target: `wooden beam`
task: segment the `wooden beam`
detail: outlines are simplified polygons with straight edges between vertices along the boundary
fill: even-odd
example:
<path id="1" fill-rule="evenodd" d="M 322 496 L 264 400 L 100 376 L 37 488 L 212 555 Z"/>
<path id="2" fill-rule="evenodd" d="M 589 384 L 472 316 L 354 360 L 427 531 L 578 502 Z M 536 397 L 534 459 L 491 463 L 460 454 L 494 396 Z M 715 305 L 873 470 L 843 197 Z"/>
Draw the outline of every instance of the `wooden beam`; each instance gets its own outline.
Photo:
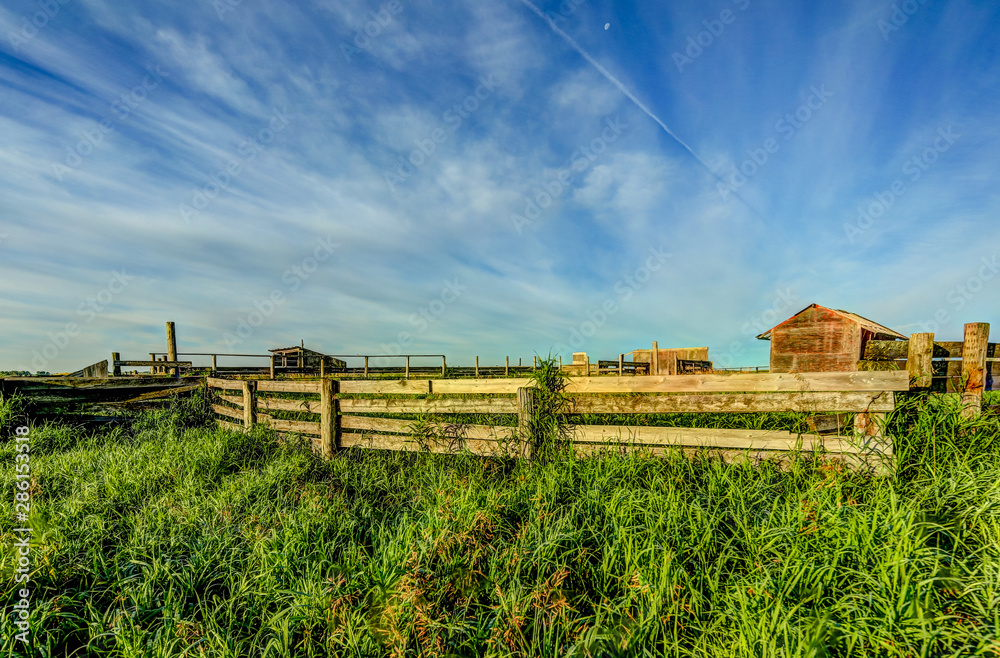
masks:
<path id="1" fill-rule="evenodd" d="M 906 391 L 910 388 L 908 374 L 904 371 L 848 371 L 842 372 L 715 374 L 700 374 L 669 376 L 639 376 L 622 379 L 616 378 L 570 378 L 564 391 L 568 393 L 643 392 L 658 392 L 695 393 L 718 392 L 881 391 Z"/>
<path id="2" fill-rule="evenodd" d="M 175 328 L 175 323 L 169 320 L 166 324 L 167 354 L 167 362 L 177 362 L 177 348 Z M 172 368 L 168 368 L 168 373 L 172 376 L 176 377 L 179 373 L 178 368 L 174 367 Z"/>
<path id="3" fill-rule="evenodd" d="M 911 388 L 924 389 L 931 387 L 933 377 L 932 362 L 934 339 L 934 333 L 912 333 L 909 338 L 907 349 L 907 371 L 909 375 Z"/>
<path id="4" fill-rule="evenodd" d="M 257 381 L 257 390 L 269 392 L 282 392 L 319 393 L 320 381 Z"/>
<path id="5" fill-rule="evenodd" d="M 475 358 L 475 377 L 478 378 L 479 376 L 479 359 L 478 354 Z"/>
<path id="6" fill-rule="evenodd" d="M 256 415 L 255 396 L 256 382 L 250 381 L 242 381 L 243 405 L 243 412 L 244 428 L 250 429 L 257 420 Z"/>
<path id="7" fill-rule="evenodd" d="M 242 409 L 234 409 L 218 404 L 212 404 L 212 408 L 216 413 L 243 421 L 245 416 Z"/>
<path id="8" fill-rule="evenodd" d="M 275 380 L 275 363 L 276 355 L 272 353 L 270 356 L 270 379 Z"/>
<path id="9" fill-rule="evenodd" d="M 394 393 L 405 394 L 430 394 L 430 380 L 423 379 L 419 380 L 397 379 L 399 380 L 373 380 L 367 381 L 345 380 L 341 381 L 339 392 L 345 394 L 358 394 L 362 393 L 375 394 L 390 394 Z M 455 380 L 438 380 L 438 383 L 450 382 Z"/>
<path id="10" fill-rule="evenodd" d="M 305 434 L 321 435 L 321 424 L 316 422 L 283 420 L 274 418 L 265 414 L 260 414 L 257 421 L 279 431 L 294 432 Z"/>
<path id="11" fill-rule="evenodd" d="M 336 393 L 338 381 L 325 379 L 321 382 L 320 395 L 320 411 L 321 415 L 320 432 L 320 454 L 325 457 L 331 457 L 337 448 L 337 434 L 338 426 Z"/>
<path id="12" fill-rule="evenodd" d="M 652 344 L 651 357 L 651 369 L 650 371 L 652 375 L 660 375 L 658 352 L 658 342 L 654 340 Z"/>
<path id="13" fill-rule="evenodd" d="M 967 418 L 978 416 L 981 412 L 983 394 L 986 382 L 986 361 L 989 332 L 989 323 L 966 323 L 964 327 L 964 333 L 962 371 L 962 378 L 964 382 L 961 400 L 962 407 L 961 416 Z"/>
<path id="14" fill-rule="evenodd" d="M 225 421 L 218 419 L 217 422 L 219 426 L 235 431 L 242 432 L 244 428 L 241 425 Z"/>
<path id="15" fill-rule="evenodd" d="M 537 437 L 532 436 L 531 427 L 531 421 L 535 406 L 535 401 L 534 397 L 535 389 L 527 387 L 517 389 L 518 434 L 520 442 L 520 456 L 526 459 L 534 459 L 534 443 Z"/>
<path id="16" fill-rule="evenodd" d="M 243 387 L 241 381 L 237 380 L 231 380 L 212 377 L 207 377 L 205 380 L 208 387 L 212 388 L 235 389 L 239 390 Z"/>
<path id="17" fill-rule="evenodd" d="M 481 400 L 471 399 L 446 399 L 432 400 L 410 399 L 339 399 L 340 411 L 348 413 L 455 413 L 510 414 L 518 412 L 515 398 L 494 398 Z"/>
<path id="18" fill-rule="evenodd" d="M 505 376 L 509 376 L 509 356 L 507 356 L 505 361 Z"/>
<path id="19" fill-rule="evenodd" d="M 906 359 L 908 351 L 908 340 L 890 341 L 873 341 L 867 342 L 864 358 L 872 360 Z M 938 341 L 934 343 L 933 359 L 961 358 L 963 354 L 963 341 Z M 987 343 L 987 360 L 996 359 L 1000 353 L 997 349 L 998 343 Z"/>
<path id="20" fill-rule="evenodd" d="M 442 443 L 427 441 L 411 435 L 388 435 L 370 434 L 362 432 L 345 432 L 341 439 L 343 447 L 355 447 L 367 449 L 378 449 L 400 451 L 421 451 L 426 447 L 430 452 L 442 454 L 454 454 L 463 450 L 467 450 L 474 454 L 482 456 L 491 456 L 503 454 L 501 444 L 495 441 L 470 439 L 453 442 L 449 441 Z"/>
<path id="21" fill-rule="evenodd" d="M 409 378 L 410 368 L 410 357 L 408 354 L 405 358 L 405 378 L 407 379 Z"/>
<path id="22" fill-rule="evenodd" d="M 619 356 L 618 363 L 618 374 L 619 376 L 623 376 L 624 363 L 624 355 L 622 352 Z"/>
<path id="23" fill-rule="evenodd" d="M 471 379 L 467 380 L 457 379 L 435 380 L 434 385 L 434 394 L 472 394 L 476 393 L 515 394 L 519 388 L 533 386 L 533 381 L 529 378 L 509 378 L 507 379 Z"/>
<path id="24" fill-rule="evenodd" d="M 893 392 L 793 392 L 787 393 L 711 394 L 664 395 L 633 397 L 602 397 L 583 395 L 571 397 L 566 404 L 565 413 L 576 414 L 599 414 L 603 413 L 626 414 L 691 413 L 825 412 L 891 411 L 895 406 Z"/>
<path id="25" fill-rule="evenodd" d="M 121 366 L 138 367 L 155 367 L 159 366 L 166 367 L 174 366 L 191 367 L 193 362 L 189 361 L 157 361 L 116 361 L 117 365 Z"/>
<path id="26" fill-rule="evenodd" d="M 112 366 L 112 376 L 121 376 L 121 371 L 119 363 L 120 357 L 120 353 L 112 352 L 111 364 Z"/>
<path id="27" fill-rule="evenodd" d="M 212 354 L 212 362 L 211 371 L 214 376 L 217 370 L 217 356 L 216 354 Z"/>
<path id="28" fill-rule="evenodd" d="M 830 452 L 858 453 L 865 450 L 865 445 L 850 436 L 828 436 L 805 434 L 797 434 L 785 431 L 673 427 L 631 427 L 596 425 L 579 425 L 572 428 L 571 433 L 574 443 L 585 443 L 614 442 L 710 448 L 764 449 L 788 451 L 798 448 L 805 451 L 815 451 L 822 448 Z"/>
<path id="29" fill-rule="evenodd" d="M 306 413 L 322 413 L 323 407 L 321 401 L 315 400 L 297 400 L 274 398 L 257 397 L 257 402 L 258 408 L 269 411 L 284 411 Z"/>

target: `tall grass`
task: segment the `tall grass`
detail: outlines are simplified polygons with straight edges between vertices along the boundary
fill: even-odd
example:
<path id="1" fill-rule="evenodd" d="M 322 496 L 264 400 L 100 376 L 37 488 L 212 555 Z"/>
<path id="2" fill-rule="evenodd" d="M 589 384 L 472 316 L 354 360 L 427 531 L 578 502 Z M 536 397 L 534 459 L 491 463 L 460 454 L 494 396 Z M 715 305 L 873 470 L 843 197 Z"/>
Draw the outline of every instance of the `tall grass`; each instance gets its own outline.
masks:
<path id="1" fill-rule="evenodd" d="M 884 479 L 798 462 L 789 471 L 668 455 L 520 461 L 351 449 L 326 461 L 260 427 L 246 434 L 196 425 L 206 410 L 193 401 L 137 418 L 129 425 L 87 434 L 53 424 L 32 428 L 33 453 L 32 655 L 55 656 L 483 656 L 957 656 L 1000 655 L 1000 424 L 995 418 L 962 421 L 949 398 L 913 397 L 889 418 L 901 465 Z M 14 487 L 12 442 L 0 442 L 0 597 L 5 608 L 13 599 L 10 522 Z M 4 655 L 22 655 L 7 617 L 0 624 Z M 9 417 L 0 401 L 4 436 Z"/>

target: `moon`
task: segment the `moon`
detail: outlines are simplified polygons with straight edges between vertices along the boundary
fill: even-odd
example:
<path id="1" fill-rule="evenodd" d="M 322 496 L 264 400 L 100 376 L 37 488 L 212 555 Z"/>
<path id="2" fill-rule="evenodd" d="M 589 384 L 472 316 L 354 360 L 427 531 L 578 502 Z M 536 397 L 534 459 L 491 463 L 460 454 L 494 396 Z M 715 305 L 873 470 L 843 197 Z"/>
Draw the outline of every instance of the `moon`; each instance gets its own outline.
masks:
<path id="1" fill-rule="evenodd" d="M 606 31 L 609 30 L 610 26 L 610 23 L 606 23 L 604 26 L 604 28 Z"/>

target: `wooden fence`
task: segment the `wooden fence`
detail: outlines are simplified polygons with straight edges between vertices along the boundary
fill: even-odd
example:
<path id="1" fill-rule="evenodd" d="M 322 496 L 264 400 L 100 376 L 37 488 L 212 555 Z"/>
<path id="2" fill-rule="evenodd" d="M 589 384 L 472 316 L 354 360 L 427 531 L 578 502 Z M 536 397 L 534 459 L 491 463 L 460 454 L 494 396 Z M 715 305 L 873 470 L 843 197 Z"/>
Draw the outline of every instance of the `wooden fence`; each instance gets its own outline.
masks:
<path id="1" fill-rule="evenodd" d="M 892 439 L 884 434 L 884 415 L 895 408 L 894 392 L 910 388 L 906 371 L 857 372 L 835 373 L 699 375 L 571 378 L 567 387 L 567 414 L 662 414 L 666 413 L 845 412 L 857 414 L 853 428 L 845 434 L 795 433 L 787 431 L 615 425 L 570 425 L 567 431 L 577 453 L 587 454 L 610 448 L 625 451 L 647 448 L 657 455 L 676 447 L 686 452 L 706 449 L 728 461 L 751 458 L 785 457 L 792 449 L 839 458 L 853 466 L 866 465 L 881 470 L 892 461 Z M 445 453 L 465 449 L 479 455 L 520 455 L 531 459 L 533 441 L 527 432 L 536 394 L 530 379 L 425 379 L 369 381 L 323 379 L 318 381 L 247 381 L 207 378 L 208 390 L 220 390 L 212 404 L 222 425 L 240 430 L 261 422 L 281 432 L 294 432 L 310 436 L 318 453 L 329 456 L 336 450 L 355 446 L 396 450 L 428 450 Z M 439 441 L 423 440 L 414 421 L 383 417 L 392 414 L 482 414 L 490 417 L 490 425 L 443 423 Z M 274 417 L 273 412 L 301 412 L 318 415 L 318 421 L 285 420 Z M 391 397 L 373 398 L 371 394 L 395 394 Z M 298 394 L 300 399 L 289 399 L 286 394 Z M 504 414 L 511 424 L 499 422 Z"/>

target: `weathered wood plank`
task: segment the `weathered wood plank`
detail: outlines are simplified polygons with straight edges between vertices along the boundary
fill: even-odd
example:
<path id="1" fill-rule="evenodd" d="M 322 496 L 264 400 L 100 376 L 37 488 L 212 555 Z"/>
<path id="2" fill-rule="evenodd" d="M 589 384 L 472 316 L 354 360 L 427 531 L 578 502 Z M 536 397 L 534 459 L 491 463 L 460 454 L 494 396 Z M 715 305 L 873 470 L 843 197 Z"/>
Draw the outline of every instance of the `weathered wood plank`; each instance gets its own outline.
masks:
<path id="1" fill-rule="evenodd" d="M 226 401 L 232 404 L 237 405 L 241 410 L 243 405 L 243 399 L 242 395 L 238 396 L 220 394 L 216 394 L 216 398 Z"/>
<path id="2" fill-rule="evenodd" d="M 733 374 L 729 375 L 708 374 L 661 376 L 570 378 L 565 392 L 679 392 L 759 392 L 846 391 L 906 391 L 909 387 L 909 379 L 905 371 L 848 371 L 844 372 L 774 373 Z"/>
<path id="3" fill-rule="evenodd" d="M 273 398 L 257 397 L 257 403 L 258 407 L 263 410 L 275 410 L 295 412 L 314 413 L 321 413 L 322 407 L 320 400 L 296 400 Z"/>
<path id="4" fill-rule="evenodd" d="M 207 377 L 205 378 L 207 385 L 211 388 L 218 388 L 234 390 L 242 390 L 242 382 L 239 380 L 230 380 L 213 377 Z"/>
<path id="5" fill-rule="evenodd" d="M 671 427 L 634 427 L 587 425 L 577 425 L 570 430 L 574 443 L 591 443 L 604 441 L 711 448 L 761 449 L 788 451 L 800 444 L 803 451 L 814 451 L 822 447 L 831 452 L 857 453 L 864 450 L 864 446 L 852 437 L 839 435 L 831 436 L 804 434 L 800 435 L 785 431 Z"/>
<path id="6" fill-rule="evenodd" d="M 410 400 L 404 399 L 397 400 L 389 399 L 339 399 L 340 410 L 344 412 L 365 413 L 482 413 L 486 414 L 505 413 L 517 413 L 516 400 L 512 398 L 495 398 L 482 400 L 468 399 Z"/>
<path id="7" fill-rule="evenodd" d="M 422 450 L 421 442 L 412 436 L 367 434 L 358 432 L 344 432 L 341 436 L 341 446 L 345 448 L 354 446 L 365 448 L 416 452 Z M 477 455 L 484 456 L 502 455 L 502 446 L 495 441 L 479 440 L 464 440 L 443 444 L 430 442 L 425 444 L 430 452 L 442 454 L 453 454 L 465 449 Z"/>
<path id="8" fill-rule="evenodd" d="M 361 380 L 357 381 L 345 380 L 340 382 L 340 393 L 349 394 L 427 394 L 431 392 L 430 385 L 430 380 L 402 380 Z"/>
<path id="9" fill-rule="evenodd" d="M 4 378 L 5 386 L 14 388 L 29 387 L 34 388 L 44 384 L 52 387 L 82 389 L 146 388 L 166 388 L 184 386 L 201 382 L 203 378 L 195 376 L 183 377 L 174 379 L 147 375 L 137 376 L 121 376 L 114 378 L 89 378 L 60 376 L 42 377 L 19 377 L 13 376 Z"/>
<path id="10" fill-rule="evenodd" d="M 987 377 L 986 368 L 986 359 L 989 331 L 989 323 L 966 323 L 964 327 L 964 336 L 962 378 L 965 383 L 962 393 L 962 417 L 971 418 L 979 415 L 981 411 L 983 393 L 985 389 Z"/>
<path id="11" fill-rule="evenodd" d="M 216 413 L 242 421 L 244 417 L 244 413 L 242 409 L 234 409 L 218 404 L 212 404 L 212 408 Z M 242 425 L 240 427 L 242 430 Z"/>
<path id="12" fill-rule="evenodd" d="M 257 418 L 258 422 L 266 425 L 276 430 L 280 431 L 295 432 L 320 436 L 321 432 L 321 424 L 317 422 L 296 421 L 277 419 L 269 415 L 258 413 Z"/>
<path id="13" fill-rule="evenodd" d="M 911 388 L 927 388 L 931 386 L 933 377 L 933 369 L 932 362 L 934 338 L 934 333 L 913 333 L 908 343 L 906 367 L 911 381 Z"/>
<path id="14" fill-rule="evenodd" d="M 361 416 L 342 415 L 341 418 L 341 428 L 344 430 L 356 430 L 389 432 L 399 434 L 410 434 L 410 427 L 414 421 Z"/>
<path id="15" fill-rule="evenodd" d="M 216 421 L 220 426 L 236 431 L 243 432 L 244 428 L 241 424 L 237 424 L 226 421 L 220 419 Z"/>
<path id="16" fill-rule="evenodd" d="M 433 380 L 431 384 L 433 393 L 438 394 L 515 394 L 519 388 L 534 386 L 534 382 L 529 378 L 508 378 L 506 379 L 451 379 Z"/>
<path id="17" fill-rule="evenodd" d="M 306 381 L 279 381 L 257 380 L 257 390 L 265 392 L 284 392 L 311 393 L 320 394 L 320 383 L 318 380 Z"/>
<path id="18" fill-rule="evenodd" d="M 569 399 L 565 412 L 574 414 L 595 413 L 643 414 L 648 413 L 696 413 L 701 412 L 728 413 L 784 412 L 789 411 L 812 412 L 832 412 L 891 411 L 895 408 L 893 392 L 808 392 L 786 393 L 722 394 L 701 394 L 606 398 L 580 395 Z"/>
<path id="19" fill-rule="evenodd" d="M 169 366 L 177 366 L 192 367 L 192 361 L 174 361 L 116 361 L 115 365 L 119 366 L 138 367 Z"/>

